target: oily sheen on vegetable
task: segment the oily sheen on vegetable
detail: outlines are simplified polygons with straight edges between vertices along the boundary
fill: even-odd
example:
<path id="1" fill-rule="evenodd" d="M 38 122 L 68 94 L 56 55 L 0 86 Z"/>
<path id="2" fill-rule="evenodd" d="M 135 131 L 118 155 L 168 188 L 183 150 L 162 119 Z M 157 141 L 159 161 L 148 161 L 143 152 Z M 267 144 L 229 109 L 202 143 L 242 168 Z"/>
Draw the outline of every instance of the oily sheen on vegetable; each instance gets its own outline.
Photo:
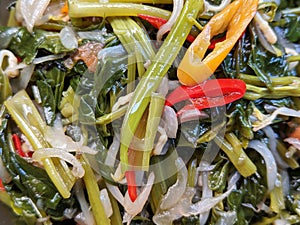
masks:
<path id="1" fill-rule="evenodd" d="M 194 224 L 229 225 L 300 224 L 300 197 L 299 157 L 300 143 L 300 82 L 299 78 L 300 42 L 299 1 L 272 0 L 123 0 L 45 0 L 41 1 L 17 0 L 2 8 L 8 12 L 7 24 L 0 25 L 0 201 L 10 208 L 17 224 L 130 225 L 183 225 Z"/>

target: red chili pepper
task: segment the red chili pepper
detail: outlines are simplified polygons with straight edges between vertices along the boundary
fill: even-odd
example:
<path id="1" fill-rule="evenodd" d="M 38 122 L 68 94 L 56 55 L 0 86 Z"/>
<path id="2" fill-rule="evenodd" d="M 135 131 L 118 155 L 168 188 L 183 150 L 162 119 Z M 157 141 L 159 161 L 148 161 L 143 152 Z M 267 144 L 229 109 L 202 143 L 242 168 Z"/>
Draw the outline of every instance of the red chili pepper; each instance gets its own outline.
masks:
<path id="1" fill-rule="evenodd" d="M 5 187 L 4 187 L 2 179 L 0 177 L 0 191 L 6 191 Z"/>
<path id="2" fill-rule="evenodd" d="M 168 21 L 169 20 L 167 20 L 163 18 L 147 15 L 143 14 L 139 14 L 138 17 L 140 17 L 140 18 L 145 20 L 151 24 L 153 26 L 158 29 Z M 187 40 L 187 41 L 192 42 L 195 40 L 195 37 L 191 36 L 193 35 L 188 35 Z"/>
<path id="3" fill-rule="evenodd" d="M 215 79 L 211 80 L 208 80 L 198 85 L 192 86 L 180 86 L 168 95 L 165 104 L 168 106 L 172 106 L 181 101 L 188 100 L 192 103 L 194 108 L 201 110 L 206 108 L 210 108 L 227 104 L 242 98 L 246 91 L 246 85 L 243 80 L 233 79 Z M 186 106 L 189 108 L 192 106 Z"/>
<path id="4" fill-rule="evenodd" d="M 133 203 L 137 198 L 137 187 L 136 182 L 135 171 L 126 171 L 125 173 L 126 181 L 127 179 L 128 193 L 130 198 Z"/>
<path id="5" fill-rule="evenodd" d="M 12 137 L 12 138 L 16 152 L 22 157 L 26 157 L 27 155 L 27 154 L 23 152 L 22 148 L 22 144 L 20 139 L 18 135 L 17 134 L 13 134 Z"/>

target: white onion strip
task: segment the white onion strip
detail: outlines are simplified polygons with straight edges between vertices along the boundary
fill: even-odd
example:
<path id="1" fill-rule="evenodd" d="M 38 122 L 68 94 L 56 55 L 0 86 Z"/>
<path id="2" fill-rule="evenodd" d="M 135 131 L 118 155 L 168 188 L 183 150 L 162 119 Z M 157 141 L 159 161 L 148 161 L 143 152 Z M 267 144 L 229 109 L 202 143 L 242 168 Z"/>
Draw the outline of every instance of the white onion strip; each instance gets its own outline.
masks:
<path id="1" fill-rule="evenodd" d="M 158 129 L 157 129 L 160 134 L 157 142 L 154 147 L 153 152 L 152 150 L 153 155 L 158 155 L 162 154 L 162 151 L 168 139 L 168 137 L 166 133 L 165 129 L 160 126 L 159 125 Z"/>
<path id="2" fill-rule="evenodd" d="M 220 5 L 213 5 L 209 3 L 209 2 L 205 0 L 204 2 L 204 6 L 205 10 L 204 12 L 219 12 L 225 8 L 231 1 L 232 0 L 223 0 Z"/>
<path id="3" fill-rule="evenodd" d="M 277 163 L 280 168 L 289 168 L 289 165 L 284 161 L 280 155 L 277 150 L 277 146 L 275 133 L 271 127 L 272 126 L 268 126 L 264 128 L 263 129 L 263 130 L 266 135 L 269 139 L 268 144 L 269 142 L 269 147 Z"/>
<path id="4" fill-rule="evenodd" d="M 277 165 L 275 160 L 271 152 L 268 148 L 266 144 L 258 140 L 253 140 L 249 142 L 248 148 L 251 148 L 257 151 L 263 158 L 265 162 L 267 171 L 266 170 L 268 189 L 269 191 L 273 190 L 275 186 L 275 183 L 277 179 Z"/>
<path id="5" fill-rule="evenodd" d="M 180 14 L 182 10 L 183 6 L 183 0 L 173 0 L 173 10 L 170 17 L 168 21 L 160 27 L 157 33 L 157 41 L 161 41 L 162 38 L 164 34 L 171 30 L 172 27 L 176 21 Z"/>
<path id="6" fill-rule="evenodd" d="M 171 138 L 176 138 L 178 127 L 178 121 L 176 113 L 173 108 L 169 106 L 165 106 L 163 112 L 161 124 L 165 130 L 168 137 Z"/>
<path id="7" fill-rule="evenodd" d="M 100 195 L 100 199 L 102 203 L 102 204 L 104 207 L 105 213 L 108 218 L 113 214 L 113 211 L 111 203 L 109 198 L 108 193 L 106 188 L 102 189 L 101 188 Z"/>
<path id="8" fill-rule="evenodd" d="M 85 197 L 84 191 L 83 184 L 82 180 L 78 180 L 75 185 L 75 194 L 80 205 L 80 207 L 82 211 L 82 217 L 81 215 L 80 219 L 83 220 L 84 224 L 95 224 L 95 221 L 92 213 L 90 209 L 90 206 L 87 201 Z"/>
<path id="9" fill-rule="evenodd" d="M 24 19 L 26 26 L 29 32 L 33 32 L 33 28 L 37 21 L 41 19 L 44 13 L 50 2 L 50 0 L 20 0 L 20 6 L 21 14 Z"/>
<path id="10" fill-rule="evenodd" d="M 34 152 L 32 156 L 33 161 L 39 162 L 41 163 L 43 159 L 48 158 L 58 158 L 63 160 L 73 165 L 72 172 L 74 176 L 80 178 L 84 176 L 85 172 L 83 167 L 79 160 L 73 155 L 63 149 L 55 148 L 42 148 L 44 149 L 40 149 Z"/>
<path id="11" fill-rule="evenodd" d="M 160 204 L 160 208 L 163 210 L 169 209 L 170 208 L 174 206 L 180 199 L 184 193 L 186 188 L 187 180 L 188 176 L 188 172 L 184 162 L 180 157 L 177 160 L 176 158 L 175 164 L 177 168 L 178 172 L 177 176 L 177 180 L 175 184 L 174 184 L 170 187 L 169 188 L 167 192 L 163 197 Z"/>
<path id="12" fill-rule="evenodd" d="M 124 207 L 125 211 L 125 213 L 123 219 L 123 223 L 127 223 L 129 225 L 131 221 L 137 214 L 141 212 L 144 206 L 147 201 L 152 188 L 152 186 L 154 182 L 155 176 L 153 172 L 152 171 L 149 175 L 148 180 L 146 184 L 143 189 L 134 202 L 132 202 L 127 191 L 124 197 L 118 187 L 110 184 L 106 182 L 106 185 L 108 189 L 115 199 Z"/>
<path id="13" fill-rule="evenodd" d="M 293 117 L 297 117 L 300 118 L 300 111 L 296 111 L 296 110 L 285 107 L 281 107 L 277 109 L 270 115 L 269 116 L 265 116 L 265 118 L 262 118 L 262 121 L 257 121 L 253 122 L 252 127 L 253 125 L 253 131 L 257 131 L 271 124 L 272 124 L 273 120 L 279 115 L 289 116 Z"/>
<path id="14" fill-rule="evenodd" d="M 15 77 L 19 75 L 19 70 L 15 67 L 18 65 L 18 61 L 14 54 L 11 51 L 7 50 L 1 50 L 0 53 L 0 69 L 3 73 L 5 75 L 11 78 Z M 3 63 L 5 58 L 7 58 L 7 60 L 8 64 L 6 68 L 3 69 Z"/>

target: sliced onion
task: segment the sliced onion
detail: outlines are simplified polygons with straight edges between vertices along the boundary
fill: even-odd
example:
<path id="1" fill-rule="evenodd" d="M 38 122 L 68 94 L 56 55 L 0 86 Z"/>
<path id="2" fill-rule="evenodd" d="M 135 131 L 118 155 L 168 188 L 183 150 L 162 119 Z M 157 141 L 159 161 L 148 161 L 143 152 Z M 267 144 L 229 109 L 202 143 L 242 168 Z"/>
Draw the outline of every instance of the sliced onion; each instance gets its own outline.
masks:
<path id="1" fill-rule="evenodd" d="M 103 188 L 105 189 L 101 189 L 100 194 L 100 199 L 102 203 L 102 204 L 104 207 L 105 213 L 108 218 L 113 214 L 113 210 L 112 207 L 108 194 L 107 189 Z"/>
<path id="2" fill-rule="evenodd" d="M 124 205 L 124 197 L 118 187 L 118 186 L 113 185 L 107 182 L 106 181 L 106 186 L 109 191 L 118 202 L 122 205 Z"/>
<path id="3" fill-rule="evenodd" d="M 113 105 L 112 110 L 112 111 L 116 111 L 118 109 L 122 106 L 127 104 L 131 100 L 134 93 L 135 92 L 132 92 L 124 96 L 119 97 L 116 103 Z"/>
<path id="4" fill-rule="evenodd" d="M 129 196 L 128 191 L 126 192 L 124 200 L 124 207 L 126 212 L 123 219 L 123 222 L 130 224 L 131 220 L 139 213 L 141 212 L 144 206 L 147 201 L 151 191 L 153 183 L 154 183 L 155 176 L 153 172 L 152 171 L 149 175 L 148 180 L 142 191 L 140 193 L 137 198 L 134 202 L 132 202 Z"/>
<path id="5" fill-rule="evenodd" d="M 254 132 L 255 131 L 257 131 L 271 124 L 272 124 L 273 120 L 279 115 L 281 115 L 295 117 L 299 118 L 300 116 L 300 111 L 296 111 L 296 110 L 285 107 L 281 107 L 277 109 L 273 112 L 273 113 L 265 118 L 264 117 L 262 121 L 256 121 L 252 124 Z"/>
<path id="6" fill-rule="evenodd" d="M 196 192 L 195 188 L 193 188 L 187 187 L 184 193 L 177 204 L 173 207 L 165 211 L 160 211 L 155 214 L 153 218 L 153 221 L 158 225 L 172 224 L 172 220 L 173 221 L 180 218 L 180 217 L 184 216 L 188 217 L 189 216 L 202 214 L 209 211 L 212 208 L 228 196 L 232 191 L 235 187 L 235 182 L 237 181 L 236 177 L 233 178 L 231 182 L 231 187 L 224 193 L 215 197 L 206 198 L 201 200 L 194 204 L 192 203 L 192 199 L 194 195 Z"/>
<path id="7" fill-rule="evenodd" d="M 157 33 L 157 41 L 161 41 L 162 38 L 164 34 L 171 30 L 172 27 L 178 18 L 182 10 L 184 1 L 182 0 L 174 0 L 173 3 L 173 10 L 170 17 L 167 22 L 168 23 L 163 24 L 159 29 Z"/>
<path id="8" fill-rule="evenodd" d="M 269 140 L 268 143 L 269 143 L 269 147 L 276 161 L 277 165 L 281 168 L 288 168 L 289 166 L 282 158 L 279 154 L 277 150 L 276 135 L 271 126 L 266 126 L 268 127 L 263 128 L 264 133 L 265 133 Z"/>
<path id="9" fill-rule="evenodd" d="M 20 27 L 10 27 L 10 28 L 3 31 L 1 31 L 0 36 L 1 41 L 0 45 L 0 49 L 6 49 L 10 46 L 9 45 L 17 32 L 19 31 Z"/>
<path id="10" fill-rule="evenodd" d="M 255 23 L 256 27 L 256 33 L 261 44 L 266 50 L 277 56 L 278 56 L 282 55 L 282 51 L 277 48 L 270 43 L 266 38 L 264 34 L 262 32 L 260 28 L 259 28 L 257 23 Z"/>
<path id="11" fill-rule="evenodd" d="M 175 164 L 177 168 L 178 171 L 177 176 L 177 180 L 175 184 L 174 184 L 170 187 L 169 188 L 167 192 L 163 197 L 160 204 L 160 208 L 163 210 L 169 209 L 170 208 L 174 206 L 180 199 L 185 191 L 187 182 L 188 174 L 188 173 L 187 169 L 183 160 L 179 157 L 180 158 L 176 159 Z"/>
<path id="12" fill-rule="evenodd" d="M 106 183 L 107 188 L 117 201 L 123 206 L 125 210 L 125 214 L 123 218 L 123 222 L 129 224 L 134 216 L 141 212 L 144 206 L 147 201 L 153 185 L 155 177 L 153 172 L 149 174 L 149 175 L 147 183 L 137 198 L 134 202 L 132 202 L 127 191 L 124 198 L 118 187 L 110 184 Z"/>
<path id="13" fill-rule="evenodd" d="M 280 173 L 282 179 L 281 183 L 282 182 L 283 193 L 285 197 L 286 196 L 289 194 L 290 190 L 290 180 L 287 170 L 281 170 Z"/>
<path id="14" fill-rule="evenodd" d="M 76 35 L 74 31 L 71 27 L 64 27 L 60 32 L 59 37 L 60 35 L 60 40 L 64 47 L 68 49 L 74 49 L 78 48 L 78 41 L 76 37 Z"/>
<path id="15" fill-rule="evenodd" d="M 248 147 L 253 149 L 257 151 L 263 158 L 265 162 L 266 166 L 266 169 L 268 189 L 270 191 L 274 189 L 276 180 L 277 180 L 277 165 L 272 153 L 271 152 L 268 148 L 266 144 L 258 140 L 252 140 L 251 142 L 250 140 Z"/>
<path id="16" fill-rule="evenodd" d="M 212 189 L 209 188 L 208 183 L 208 172 L 203 172 L 201 177 L 202 179 L 202 199 L 209 198 L 211 198 L 213 195 Z M 210 213 L 210 209 L 209 211 L 205 212 L 201 214 L 200 213 L 199 219 L 200 225 L 205 225 L 208 219 Z"/>
<path id="17" fill-rule="evenodd" d="M 166 97 L 166 94 L 167 96 L 169 89 L 169 85 L 168 87 L 169 82 L 168 78 L 164 77 L 163 78 L 156 92 L 159 93 L 164 97 Z"/>
<path id="18" fill-rule="evenodd" d="M 98 152 L 97 151 L 87 146 L 83 146 L 83 138 L 78 142 L 74 142 L 73 139 L 65 134 L 61 122 L 61 121 L 58 116 L 54 123 L 54 126 L 50 127 L 51 126 L 47 126 L 44 133 L 45 138 L 51 145 L 51 146 L 56 148 L 63 149 L 68 152 L 74 152 L 85 153 L 94 155 Z"/>
<path id="19" fill-rule="evenodd" d="M 298 138 L 288 137 L 290 138 L 286 138 L 283 140 L 296 148 L 296 149 L 300 150 L 300 140 Z"/>
<path id="20" fill-rule="evenodd" d="M 33 64 L 39 64 L 41 63 L 55 60 L 60 59 L 65 55 L 63 54 L 59 54 L 55 55 L 49 55 L 37 58 L 36 57 L 33 61 Z"/>
<path id="21" fill-rule="evenodd" d="M 261 30 L 264 35 L 264 36 L 269 43 L 271 44 L 275 44 L 277 41 L 277 36 L 276 34 L 267 21 L 263 19 L 263 18 L 259 12 L 257 12 L 254 17 L 254 20 L 258 28 L 259 29 Z"/>
<path id="22" fill-rule="evenodd" d="M 99 51 L 98 56 L 97 56 L 99 60 L 103 60 L 107 57 L 109 56 L 114 57 L 121 56 L 127 54 L 127 53 L 123 46 L 122 45 L 118 45 L 116 46 L 104 48 L 103 49 Z"/>
<path id="23" fill-rule="evenodd" d="M 75 185 L 75 194 L 80 205 L 80 207 L 82 211 L 82 215 L 80 215 L 77 217 L 75 217 L 75 221 L 80 223 L 81 224 L 89 225 L 90 224 L 95 224 L 95 221 L 92 213 L 90 209 L 90 206 L 87 201 L 85 197 L 83 184 L 82 181 L 83 180 L 78 180 Z"/>
<path id="24" fill-rule="evenodd" d="M 206 113 L 195 108 L 193 108 L 193 109 L 181 111 L 180 116 L 179 114 L 180 118 L 180 123 L 182 123 L 195 120 L 204 119 L 209 118 L 209 115 Z"/>
<path id="25" fill-rule="evenodd" d="M 15 77 L 19 75 L 19 70 L 15 68 L 18 64 L 18 61 L 14 54 L 11 51 L 7 50 L 1 50 L 0 53 L 0 71 L 2 71 L 4 75 L 5 75 L 11 78 Z M 3 66 L 5 58 L 7 58 L 8 66 L 7 64 L 6 68 L 3 68 Z"/>
<path id="26" fill-rule="evenodd" d="M 42 148 L 44 149 L 40 149 L 34 152 L 32 156 L 33 161 L 39 162 L 41 163 L 43 159 L 48 158 L 58 158 L 63 160 L 73 165 L 72 172 L 74 176 L 79 178 L 83 177 L 85 173 L 84 169 L 82 165 L 76 157 L 70 153 L 65 151 L 64 149 L 54 148 Z"/>
<path id="27" fill-rule="evenodd" d="M 158 132 L 160 133 L 158 140 L 154 147 L 154 149 L 152 153 L 154 154 L 152 155 L 161 155 L 164 147 L 168 139 L 165 129 L 159 126 L 158 128 Z"/>
<path id="28" fill-rule="evenodd" d="M 15 78 L 10 80 L 13 92 L 16 93 L 21 90 L 26 89 L 34 71 L 35 67 L 35 65 L 33 64 L 31 64 L 22 69 L 19 76 Z"/>
<path id="29" fill-rule="evenodd" d="M 105 39 L 106 41 L 105 37 L 107 34 L 107 30 L 105 29 L 101 29 L 103 30 L 84 31 L 79 31 L 78 33 L 78 37 L 79 35 L 80 39 L 84 39 L 93 40 L 99 42 L 103 44 L 105 44 Z M 123 46 L 121 45 L 117 45 L 121 47 Z"/>
<path id="30" fill-rule="evenodd" d="M 46 9 L 50 2 L 50 0 L 29 0 L 31 1 L 25 0 L 20 0 L 20 8 L 23 19 L 24 17 L 25 24 L 29 32 L 33 32 L 33 28 L 37 21 L 41 19 Z"/>
<path id="31" fill-rule="evenodd" d="M 114 166 L 119 149 L 120 145 L 120 139 L 118 134 L 115 134 L 113 140 L 112 144 L 111 144 L 107 153 L 107 156 L 105 160 L 105 164 L 112 167 Z"/>
<path id="32" fill-rule="evenodd" d="M 171 138 L 176 138 L 178 127 L 178 121 L 176 113 L 173 108 L 169 106 L 165 106 L 164 109 L 162 117 L 162 121 L 163 125 L 162 125 L 164 128 L 168 137 Z"/>
<path id="33" fill-rule="evenodd" d="M 230 5 L 231 0 L 222 0 L 221 4 L 219 5 L 213 5 L 211 4 L 206 0 L 204 2 L 204 8 L 205 8 L 204 12 L 215 12 L 215 13 L 219 12 L 225 8 L 229 3 Z"/>

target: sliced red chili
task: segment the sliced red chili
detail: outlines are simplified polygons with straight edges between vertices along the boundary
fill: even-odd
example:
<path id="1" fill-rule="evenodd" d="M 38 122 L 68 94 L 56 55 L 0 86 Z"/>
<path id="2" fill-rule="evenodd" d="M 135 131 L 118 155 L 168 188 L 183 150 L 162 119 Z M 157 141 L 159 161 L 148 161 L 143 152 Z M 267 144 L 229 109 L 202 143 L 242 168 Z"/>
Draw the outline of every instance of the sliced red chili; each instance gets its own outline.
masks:
<path id="1" fill-rule="evenodd" d="M 227 104 L 237 100 L 243 97 L 246 91 L 246 85 L 243 80 L 233 79 L 215 79 L 211 80 L 208 80 L 198 85 L 192 86 L 180 86 L 168 95 L 165 104 L 169 106 L 175 105 L 177 103 L 182 101 L 187 100 L 191 101 L 194 107 L 200 110 L 206 108 L 210 108 Z"/>
<path id="2" fill-rule="evenodd" d="M 22 149 L 22 144 L 20 139 L 18 135 L 17 134 L 13 134 L 12 137 L 12 138 L 16 152 L 22 157 L 26 157 L 27 156 Z"/>
<path id="3" fill-rule="evenodd" d="M 158 29 L 163 25 L 168 22 L 166 21 L 169 21 L 163 18 L 147 15 L 143 14 L 139 14 L 138 17 L 140 17 L 142 19 L 147 21 L 148 22 L 153 26 Z M 195 39 L 195 37 L 191 35 L 188 35 L 187 40 L 189 42 L 193 42 Z"/>
<path id="4" fill-rule="evenodd" d="M 5 191 L 6 190 L 3 183 L 2 179 L 0 177 L 0 191 Z"/>
<path id="5" fill-rule="evenodd" d="M 133 203 L 137 198 L 137 187 L 136 182 L 135 171 L 126 171 L 125 173 L 126 181 L 127 179 L 128 193 L 130 198 Z"/>

